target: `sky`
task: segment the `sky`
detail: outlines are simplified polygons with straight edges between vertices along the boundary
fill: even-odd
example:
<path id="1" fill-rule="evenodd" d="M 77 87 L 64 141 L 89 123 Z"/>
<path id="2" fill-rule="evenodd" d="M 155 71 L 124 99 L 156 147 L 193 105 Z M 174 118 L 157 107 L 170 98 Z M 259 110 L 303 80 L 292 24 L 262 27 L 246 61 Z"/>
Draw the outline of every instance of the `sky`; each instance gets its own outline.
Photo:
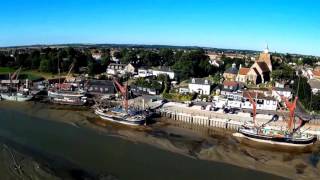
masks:
<path id="1" fill-rule="evenodd" d="M 320 56 L 320 1 L 315 0 L 185 0 L 0 0 L 0 46 L 7 46 L 41 44 L 86 43 L 149 44 L 197 46 L 240 49 L 263 50 L 267 43 L 272 52 L 296 53 Z"/>

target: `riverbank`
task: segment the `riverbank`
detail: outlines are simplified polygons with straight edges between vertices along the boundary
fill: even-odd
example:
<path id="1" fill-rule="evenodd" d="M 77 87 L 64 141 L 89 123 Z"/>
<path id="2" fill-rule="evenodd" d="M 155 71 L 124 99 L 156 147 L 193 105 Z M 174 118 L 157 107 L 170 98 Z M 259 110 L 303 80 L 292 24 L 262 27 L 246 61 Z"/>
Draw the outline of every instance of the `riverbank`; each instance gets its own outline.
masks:
<path id="1" fill-rule="evenodd" d="M 237 176 L 252 179 L 257 176 L 251 176 L 259 171 L 275 175 L 292 179 L 318 179 L 320 167 L 318 162 L 319 158 L 319 145 L 316 146 L 311 153 L 304 154 L 291 152 L 281 152 L 252 148 L 239 144 L 231 135 L 232 132 L 219 129 L 201 127 L 172 121 L 165 119 L 160 119 L 158 123 L 153 124 L 148 127 L 136 128 L 130 128 L 123 126 L 110 123 L 105 123 L 97 118 L 92 112 L 82 108 L 76 108 L 61 106 L 41 104 L 26 103 L 17 104 L 8 102 L 0 102 L 0 108 L 7 110 L 15 114 L 22 113 L 25 117 L 55 122 L 62 122 L 69 125 L 71 131 L 78 129 L 87 131 L 86 129 L 92 130 L 100 136 L 105 137 L 107 143 L 114 140 L 107 137 L 120 137 L 126 141 L 133 142 L 139 146 L 144 146 L 145 151 L 150 148 L 142 144 L 145 144 L 188 157 L 190 159 L 194 159 L 192 167 L 201 162 L 208 165 L 200 167 L 207 169 L 202 171 L 203 175 L 201 179 L 209 179 L 207 175 L 213 172 L 218 174 L 217 168 L 222 167 L 220 176 L 226 178 L 229 171 L 234 171 Z M 177 168 L 165 159 L 160 162 L 155 160 L 162 156 L 157 155 L 154 159 L 152 166 L 158 167 L 158 174 L 161 169 L 168 171 L 163 173 L 168 173 L 170 176 L 170 170 L 165 167 Z M 138 156 L 135 152 L 136 146 L 132 151 L 125 153 L 133 153 L 132 156 L 124 155 L 128 160 L 133 158 L 140 163 L 145 164 L 147 160 L 143 159 L 152 154 L 153 150 L 144 154 L 138 161 L 134 155 Z M 83 142 L 79 140 L 78 145 L 89 144 L 94 147 L 99 147 L 102 149 L 104 145 L 96 145 L 95 140 L 90 140 L 93 142 Z M 119 154 L 114 154 L 113 149 L 106 152 L 115 155 L 120 159 Z M 270 175 L 264 174 L 260 176 L 266 179 L 270 179 Z M 209 164 L 219 162 L 219 164 L 213 167 Z M 177 174 L 177 177 L 185 177 L 184 174 Z M 118 169 L 110 167 L 114 172 Z M 184 173 L 190 176 L 189 174 L 192 170 Z M 53 134 L 54 138 L 59 135 Z M 99 124 L 100 126 L 95 125 L 94 123 Z M 166 162 L 170 164 L 161 164 Z M 235 168 L 240 166 L 241 169 Z M 185 169 L 182 171 L 189 171 Z"/>

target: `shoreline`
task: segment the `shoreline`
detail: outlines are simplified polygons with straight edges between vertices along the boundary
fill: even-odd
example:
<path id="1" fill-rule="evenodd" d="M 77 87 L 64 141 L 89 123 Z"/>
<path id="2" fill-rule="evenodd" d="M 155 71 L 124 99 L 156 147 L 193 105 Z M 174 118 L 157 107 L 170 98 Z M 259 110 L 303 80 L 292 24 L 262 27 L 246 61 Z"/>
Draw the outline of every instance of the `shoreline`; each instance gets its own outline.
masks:
<path id="1" fill-rule="evenodd" d="M 304 160 L 311 154 L 298 154 L 277 152 L 275 156 L 273 151 L 257 150 L 253 148 L 244 146 L 238 143 L 232 136 L 232 132 L 219 129 L 199 127 L 163 119 L 158 122 L 147 127 L 132 128 L 107 122 L 104 126 L 98 125 L 91 122 L 102 122 L 91 110 L 75 109 L 69 107 L 65 108 L 61 106 L 42 104 L 35 104 L 35 110 L 39 110 L 36 114 L 31 111 L 24 111 L 33 116 L 42 116 L 46 114 L 47 120 L 64 123 L 80 128 L 86 128 L 105 135 L 114 136 L 133 142 L 147 144 L 157 148 L 186 156 L 191 158 L 209 161 L 224 163 L 239 167 L 261 172 L 268 173 L 287 178 L 312 179 L 318 177 L 320 168 L 319 164 L 314 168 L 310 167 Z M 18 106 L 23 109 L 28 109 L 31 104 L 26 106 L 22 105 Z M 7 107 L 13 106 L 16 107 L 16 104 L 6 103 Z M 51 117 L 49 112 L 54 112 L 55 116 L 60 118 Z M 43 112 L 42 106 L 45 106 L 47 112 Z M 303 168 L 297 173 L 299 168 Z M 297 165 L 292 166 L 293 163 Z"/>

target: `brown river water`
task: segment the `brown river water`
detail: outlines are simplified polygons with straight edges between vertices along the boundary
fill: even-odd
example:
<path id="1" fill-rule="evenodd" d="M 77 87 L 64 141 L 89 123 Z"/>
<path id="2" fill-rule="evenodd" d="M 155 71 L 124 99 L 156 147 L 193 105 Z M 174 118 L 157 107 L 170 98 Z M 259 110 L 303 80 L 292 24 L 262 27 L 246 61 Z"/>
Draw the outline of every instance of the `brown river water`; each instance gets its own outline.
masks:
<path id="1" fill-rule="evenodd" d="M 129 128 L 113 124 L 103 123 L 87 108 L 75 108 L 64 106 L 58 106 L 31 102 L 25 103 L 12 103 L 2 101 L 0 105 L 0 147 L 1 151 L 0 166 L 0 179 L 7 179 L 175 179 L 247 179 L 299 179 L 318 179 L 320 175 L 320 166 L 318 162 L 320 158 L 320 148 L 319 143 L 306 153 L 291 151 L 282 151 L 257 147 L 253 143 L 249 146 L 238 143 L 232 136 L 232 132 L 193 126 L 174 122 L 166 119 L 157 119 L 158 122 L 147 127 L 139 128 Z"/>

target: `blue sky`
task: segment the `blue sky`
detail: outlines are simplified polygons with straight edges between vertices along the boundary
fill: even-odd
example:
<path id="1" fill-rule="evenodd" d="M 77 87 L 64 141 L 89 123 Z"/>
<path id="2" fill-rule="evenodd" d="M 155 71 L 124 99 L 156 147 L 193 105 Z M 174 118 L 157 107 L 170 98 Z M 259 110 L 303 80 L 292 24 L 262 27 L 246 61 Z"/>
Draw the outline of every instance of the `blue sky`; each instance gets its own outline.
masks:
<path id="1" fill-rule="evenodd" d="M 192 45 L 227 48 L 262 50 L 268 42 L 271 51 L 301 53 L 305 54 L 320 55 L 320 1 L 315 0 L 196 0 L 2 0 L 0 4 L 0 46 L 24 45 L 33 44 L 78 43 L 126 43 L 149 44 Z"/>

